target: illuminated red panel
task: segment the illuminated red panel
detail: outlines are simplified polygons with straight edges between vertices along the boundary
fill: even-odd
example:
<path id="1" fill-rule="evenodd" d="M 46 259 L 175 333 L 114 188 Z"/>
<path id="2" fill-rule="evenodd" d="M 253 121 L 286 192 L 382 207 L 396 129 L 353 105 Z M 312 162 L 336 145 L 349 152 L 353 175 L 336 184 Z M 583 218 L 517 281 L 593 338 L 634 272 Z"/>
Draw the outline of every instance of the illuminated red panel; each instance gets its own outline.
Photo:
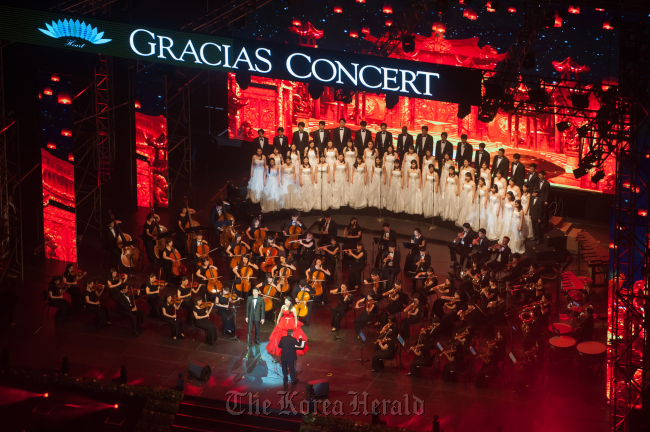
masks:
<path id="1" fill-rule="evenodd" d="M 141 157 L 137 161 L 138 206 L 148 207 L 152 201 L 158 206 L 168 206 L 167 161 L 166 122 L 165 116 L 149 116 L 136 111 L 136 151 Z"/>
<path id="2" fill-rule="evenodd" d="M 555 16 L 554 23 L 554 27 L 562 27 L 562 25 L 563 21 L 561 17 L 557 16 Z"/>
<path id="3" fill-rule="evenodd" d="M 141 107 L 140 101 L 137 98 L 136 100 L 135 98 L 134 105 L 136 109 L 140 109 Z"/>
<path id="4" fill-rule="evenodd" d="M 148 207 L 152 201 L 153 193 L 153 176 L 151 167 L 149 163 L 143 160 L 137 159 L 137 205 L 141 207 Z"/>
<path id="5" fill-rule="evenodd" d="M 51 81 L 55 82 L 59 82 L 59 76 L 55 74 L 52 74 L 50 80 L 51 78 Z"/>
<path id="6" fill-rule="evenodd" d="M 508 12 L 512 13 L 516 13 L 516 8 L 514 7 L 509 7 L 508 10 Z"/>
<path id="7" fill-rule="evenodd" d="M 68 156 L 68 161 L 73 162 L 74 162 L 74 155 L 73 153 L 69 153 Z"/>
<path id="8" fill-rule="evenodd" d="M 603 29 L 610 30 L 614 29 L 613 28 L 610 23 L 609 21 L 605 21 L 603 24 Z"/>
<path id="9" fill-rule="evenodd" d="M 43 93 L 44 94 L 50 96 L 53 94 L 52 88 L 48 87 L 45 87 Z"/>
<path id="10" fill-rule="evenodd" d="M 364 3 L 367 1 L 365 0 L 356 0 L 357 3 Z"/>
<path id="11" fill-rule="evenodd" d="M 568 11 L 569 13 L 574 14 L 580 14 L 580 7 L 569 6 Z"/>
<path id="12" fill-rule="evenodd" d="M 48 141 L 47 144 L 47 148 L 49 149 L 56 150 L 57 147 L 55 142 L 51 141 Z"/>
<path id="13" fill-rule="evenodd" d="M 393 12 L 392 6 L 389 4 L 385 4 L 382 9 L 382 12 L 386 14 L 392 14 Z"/>
<path id="14" fill-rule="evenodd" d="M 295 26 L 301 26 L 301 21 L 296 19 L 295 18 L 292 22 L 292 25 Z"/>
<path id="15" fill-rule="evenodd" d="M 58 97 L 58 103 L 63 104 L 71 104 L 71 100 L 70 95 L 66 92 L 59 92 Z"/>
<path id="16" fill-rule="evenodd" d="M 365 34 L 369 34 L 370 32 L 370 31 L 369 27 L 363 27 L 361 31 L 361 32 Z"/>
<path id="17" fill-rule="evenodd" d="M 601 12 L 606 10 L 602 8 L 597 8 L 594 10 L 598 11 L 602 11 Z"/>
<path id="18" fill-rule="evenodd" d="M 463 12 L 463 16 L 468 19 L 472 20 L 476 20 L 477 19 L 477 15 L 476 12 L 471 9 L 465 9 Z"/>
<path id="19" fill-rule="evenodd" d="M 339 14 L 343 12 L 341 7 L 339 6 L 335 6 L 334 9 L 334 13 L 339 13 Z"/>
<path id="20" fill-rule="evenodd" d="M 356 30 L 352 30 L 351 32 L 350 30 L 350 37 L 354 38 L 358 38 L 359 36 L 358 32 Z"/>
<path id="21" fill-rule="evenodd" d="M 385 24 L 387 26 L 392 26 L 393 22 L 393 20 L 391 19 L 386 19 Z"/>
<path id="22" fill-rule="evenodd" d="M 492 4 L 491 2 L 487 2 L 486 4 L 486 8 L 487 12 L 494 12 L 497 10 L 493 8 L 492 9 Z"/>
<path id="23" fill-rule="evenodd" d="M 61 134 L 62 136 L 71 137 L 72 135 L 72 133 L 70 129 L 64 128 L 61 130 Z"/>

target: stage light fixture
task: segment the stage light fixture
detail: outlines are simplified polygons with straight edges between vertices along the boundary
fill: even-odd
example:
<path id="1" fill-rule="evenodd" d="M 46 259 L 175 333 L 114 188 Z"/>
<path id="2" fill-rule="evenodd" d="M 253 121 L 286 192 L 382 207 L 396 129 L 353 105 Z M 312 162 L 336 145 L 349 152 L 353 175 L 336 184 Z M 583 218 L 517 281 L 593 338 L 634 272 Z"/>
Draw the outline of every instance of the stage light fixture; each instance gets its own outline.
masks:
<path id="1" fill-rule="evenodd" d="M 399 102 L 399 95 L 396 93 L 389 93 L 388 95 L 387 93 L 385 99 L 386 109 L 394 109 L 397 105 Z"/>
<path id="2" fill-rule="evenodd" d="M 471 113 L 471 105 L 468 103 L 459 103 L 458 105 L 458 109 L 457 116 L 459 119 L 463 119 L 468 115 Z"/>
<path id="3" fill-rule="evenodd" d="M 408 53 L 412 53 L 415 49 L 415 40 L 414 36 L 410 35 L 404 35 L 402 38 L 402 48 L 403 52 Z"/>
<path id="4" fill-rule="evenodd" d="M 574 170 L 573 171 L 573 172 L 575 179 L 578 179 L 588 174 L 589 170 L 589 169 L 584 167 L 580 168 L 580 167 Z"/>
<path id="5" fill-rule="evenodd" d="M 469 6 L 470 4 L 471 6 L 472 0 L 459 0 L 459 3 L 465 5 Z"/>
<path id="6" fill-rule="evenodd" d="M 571 127 L 572 123 L 569 121 L 561 121 L 556 124 L 557 129 L 559 132 L 563 132 Z"/>
<path id="7" fill-rule="evenodd" d="M 595 184 L 597 183 L 605 177 L 605 173 L 603 170 L 599 170 L 592 176 L 591 181 L 591 182 Z"/>
<path id="8" fill-rule="evenodd" d="M 548 102 L 548 97 L 547 92 L 540 88 L 541 89 L 533 89 L 527 90 L 527 94 L 530 102 L 534 104 L 542 106 L 546 106 Z"/>
<path id="9" fill-rule="evenodd" d="M 586 125 L 580 126 L 581 127 L 577 128 L 577 132 L 579 136 L 579 137 L 583 138 L 586 137 L 589 131 L 589 129 L 588 125 L 584 124 Z"/>
<path id="10" fill-rule="evenodd" d="M 484 81 L 485 95 L 486 99 L 499 99 L 502 97 L 504 90 L 502 84 L 491 80 Z"/>
<path id="11" fill-rule="evenodd" d="M 355 94 L 355 92 L 349 90 L 341 89 L 340 88 L 335 90 L 334 99 L 336 101 L 342 102 L 342 103 L 346 104 L 350 104 L 352 101 Z"/>
<path id="12" fill-rule="evenodd" d="M 242 90 L 246 90 L 249 86 L 251 82 L 251 76 L 249 72 L 241 70 L 236 72 L 235 77 L 236 81 L 238 85 Z"/>
<path id="13" fill-rule="evenodd" d="M 324 87 L 322 84 L 314 83 L 309 83 L 308 86 L 308 91 L 312 99 L 316 100 L 319 99 L 322 95 L 324 91 Z"/>
<path id="14" fill-rule="evenodd" d="M 515 106 L 514 95 L 510 94 L 504 94 L 501 100 L 499 105 L 502 110 L 506 111 L 510 111 L 514 110 Z"/>
<path id="15" fill-rule="evenodd" d="M 571 96 L 572 106 L 575 108 L 580 109 L 584 109 L 588 108 L 589 104 L 589 94 L 587 93 L 572 93 Z"/>
<path id="16" fill-rule="evenodd" d="M 531 50 L 527 53 L 523 62 L 522 63 L 522 67 L 525 69 L 531 69 L 535 68 L 536 61 L 535 58 L 535 52 Z"/>

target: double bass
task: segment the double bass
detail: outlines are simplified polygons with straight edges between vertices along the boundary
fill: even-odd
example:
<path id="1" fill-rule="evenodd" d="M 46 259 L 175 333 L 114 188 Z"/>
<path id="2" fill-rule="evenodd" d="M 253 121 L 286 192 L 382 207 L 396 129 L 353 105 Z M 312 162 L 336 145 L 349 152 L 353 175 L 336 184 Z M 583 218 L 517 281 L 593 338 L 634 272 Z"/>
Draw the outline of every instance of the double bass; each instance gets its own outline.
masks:
<path id="1" fill-rule="evenodd" d="M 187 198 L 188 197 L 184 196 L 185 208 L 187 209 L 188 221 L 185 226 L 184 228 L 185 230 L 200 226 L 200 224 L 192 219 L 192 218 Z M 191 246 L 192 241 L 195 239 L 196 235 L 194 232 L 192 232 L 188 234 L 187 243 L 187 250 L 189 250 Z"/>
<path id="2" fill-rule="evenodd" d="M 159 220 L 154 216 L 154 226 L 152 230 L 152 236 L 156 239 L 154 247 L 154 253 L 156 258 L 160 259 L 160 254 L 165 247 L 165 239 L 168 229 L 162 225 L 159 224 Z M 151 213 L 155 215 L 154 207 L 152 202 L 150 202 L 150 209 Z"/>
<path id="3" fill-rule="evenodd" d="M 121 260 L 122 264 L 126 267 L 135 267 L 138 262 L 140 258 L 140 250 L 132 245 L 124 245 L 127 243 L 131 243 L 132 239 L 130 235 L 123 233 L 121 226 L 117 222 L 110 209 L 109 211 L 109 215 L 114 224 L 114 227 L 118 234 L 116 239 L 117 245 L 122 251 Z"/>

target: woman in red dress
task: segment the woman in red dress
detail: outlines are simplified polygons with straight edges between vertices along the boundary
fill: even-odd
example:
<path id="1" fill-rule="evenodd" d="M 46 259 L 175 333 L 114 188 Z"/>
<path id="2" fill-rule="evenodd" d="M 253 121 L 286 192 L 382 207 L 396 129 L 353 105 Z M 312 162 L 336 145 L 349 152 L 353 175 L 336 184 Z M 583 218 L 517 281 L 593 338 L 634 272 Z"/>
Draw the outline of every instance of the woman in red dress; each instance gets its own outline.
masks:
<path id="1" fill-rule="evenodd" d="M 297 313 L 289 297 L 285 297 L 285 304 L 281 307 L 275 327 L 269 339 L 266 349 L 269 354 L 280 356 L 282 350 L 277 346 L 281 338 L 287 335 L 287 330 L 292 329 L 294 338 L 298 339 L 302 338 L 305 343 L 308 339 L 306 335 L 301 328 L 303 324 L 298 320 Z M 295 352 L 299 355 L 304 355 L 309 349 L 307 344 L 305 344 L 304 348 Z"/>

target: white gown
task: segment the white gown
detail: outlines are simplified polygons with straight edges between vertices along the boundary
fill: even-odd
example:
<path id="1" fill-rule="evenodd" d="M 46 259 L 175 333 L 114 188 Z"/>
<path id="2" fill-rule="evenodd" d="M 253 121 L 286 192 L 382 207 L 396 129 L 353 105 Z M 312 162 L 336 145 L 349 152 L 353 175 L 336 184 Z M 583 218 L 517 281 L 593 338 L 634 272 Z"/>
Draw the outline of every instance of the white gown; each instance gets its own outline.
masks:
<path id="1" fill-rule="evenodd" d="M 501 239 L 505 236 L 509 236 L 510 231 L 512 223 L 512 218 L 514 207 L 514 202 L 507 202 L 504 206 L 503 212 L 503 216 L 501 220 L 499 231 L 499 239 Z"/>
<path id="2" fill-rule="evenodd" d="M 408 183 L 408 187 L 404 191 L 404 203 L 405 201 L 404 211 L 409 214 L 418 215 L 423 214 L 422 203 L 422 196 L 421 191 L 418 184 L 419 173 L 408 172 L 409 179 Z"/>
<path id="3" fill-rule="evenodd" d="M 475 216 L 471 225 L 473 230 L 477 231 L 481 228 L 488 229 L 488 210 L 485 206 L 486 202 L 486 190 L 479 189 L 478 194 L 475 199 L 474 210 Z"/>
<path id="4" fill-rule="evenodd" d="M 408 170 L 411 169 L 411 161 L 415 159 L 418 164 L 418 168 L 420 168 L 419 165 L 419 157 L 417 153 L 413 153 L 412 155 L 408 153 L 404 153 L 404 162 L 402 166 L 402 171 L 403 169 L 404 173 L 408 173 Z"/>
<path id="5" fill-rule="evenodd" d="M 299 168 L 301 164 L 300 157 L 299 155 L 294 153 L 295 154 L 291 154 L 291 160 L 294 165 L 294 166 Z"/>
<path id="6" fill-rule="evenodd" d="M 253 174 L 249 181 L 248 185 L 247 194 L 246 198 L 251 200 L 252 203 L 256 203 L 260 202 L 261 195 L 263 191 L 264 187 L 264 180 L 263 178 L 264 174 L 265 164 L 263 160 L 255 160 L 253 163 Z"/>
<path id="7" fill-rule="evenodd" d="M 422 189 L 422 198 L 423 216 L 427 218 L 435 216 L 438 209 L 437 194 L 435 194 L 435 176 L 427 172 L 424 178 L 425 183 Z"/>
<path id="8" fill-rule="evenodd" d="M 277 167 L 281 167 L 283 164 L 283 159 L 281 155 L 277 155 L 271 154 L 269 157 L 269 161 L 271 158 L 275 160 L 275 166 Z"/>
<path id="9" fill-rule="evenodd" d="M 454 165 L 453 161 L 449 161 L 443 164 L 443 168 L 440 173 L 440 191 L 441 195 L 444 192 L 443 189 L 449 174 L 449 170 L 448 172 L 449 167 L 453 167 Z"/>
<path id="10" fill-rule="evenodd" d="M 515 190 L 508 187 L 506 191 L 506 195 L 508 191 L 509 192 L 512 192 L 516 200 L 520 199 L 519 195 L 518 194 Z"/>
<path id="11" fill-rule="evenodd" d="M 447 185 L 443 195 L 443 199 L 442 212 L 441 217 L 445 220 L 455 221 L 458 219 L 459 205 L 459 196 L 456 195 L 456 191 L 458 176 L 452 177 L 447 177 Z"/>
<path id="12" fill-rule="evenodd" d="M 349 204 L 351 208 L 358 209 L 365 208 L 367 205 L 366 191 L 366 187 L 364 183 L 364 165 L 359 165 L 354 171 L 354 176 L 353 181 L 350 185 L 349 194 Z"/>
<path id="13" fill-rule="evenodd" d="M 393 170 L 391 174 L 390 185 L 388 188 L 388 195 L 386 205 L 386 209 L 396 213 L 400 213 L 404 211 L 404 196 L 402 186 L 402 170 Z"/>
<path id="14" fill-rule="evenodd" d="M 485 170 L 481 170 L 480 173 L 480 177 L 484 178 L 485 182 L 486 182 L 486 186 L 490 187 L 491 183 L 491 174 L 489 170 L 489 169 Z"/>
<path id="15" fill-rule="evenodd" d="M 330 150 L 325 150 L 326 162 L 329 164 L 330 168 L 330 172 L 333 172 L 336 162 L 336 150 L 328 151 Z"/>
<path id="16" fill-rule="evenodd" d="M 348 168 L 347 164 L 339 165 L 337 162 L 334 172 L 334 180 L 331 189 L 332 193 L 331 206 L 334 209 L 338 209 L 342 206 L 348 205 L 349 184 L 347 180 L 346 173 Z"/>
<path id="17" fill-rule="evenodd" d="M 468 169 L 461 168 L 459 175 L 459 178 L 462 183 L 464 183 L 465 179 L 465 174 L 469 172 L 470 172 L 471 175 L 471 169 L 472 168 Z M 474 176 L 473 174 L 472 176 L 472 180 L 475 181 Z"/>
<path id="18" fill-rule="evenodd" d="M 464 223 L 468 223 L 472 224 L 476 216 L 474 204 L 472 202 L 472 198 L 474 194 L 474 182 L 467 183 L 464 180 L 461 184 L 459 195 L 459 207 L 458 218 L 456 221 L 456 226 L 462 227 Z"/>
<path id="19" fill-rule="evenodd" d="M 386 155 L 386 158 L 384 166 L 386 170 L 387 173 L 391 173 L 393 169 L 394 163 L 396 158 L 395 154 L 391 155 Z"/>
<path id="20" fill-rule="evenodd" d="M 528 213 L 524 215 L 524 224 L 523 228 L 524 234 L 526 238 L 533 238 L 533 233 L 532 220 L 530 216 L 530 209 L 528 209 Z M 524 210 L 528 206 L 530 199 L 530 194 L 524 194 L 521 198 L 521 203 Z"/>
<path id="21" fill-rule="evenodd" d="M 490 193 L 487 211 L 487 225 L 486 229 L 487 233 L 486 235 L 489 240 L 498 240 L 499 238 L 502 212 L 501 211 L 497 217 L 497 210 L 500 210 L 498 195 L 494 195 Z"/>
<path id="22" fill-rule="evenodd" d="M 429 165 L 434 165 L 435 168 L 435 157 L 433 156 L 429 159 L 428 160 L 425 156 L 423 159 L 421 168 L 420 166 L 419 168 L 425 171 L 424 172 L 424 173 L 428 173 L 429 169 Z"/>
<path id="23" fill-rule="evenodd" d="M 380 196 L 381 198 L 381 205 L 384 206 L 384 198 L 380 194 L 380 189 L 383 189 L 384 185 L 380 183 L 383 180 L 382 175 L 382 168 L 376 167 L 374 169 L 374 175 L 368 174 L 368 183 L 366 191 L 367 201 L 368 207 L 373 207 L 380 208 Z"/>
<path id="24" fill-rule="evenodd" d="M 331 185 L 328 181 L 328 166 L 316 167 L 316 183 L 314 183 L 314 203 L 313 210 L 326 210 L 330 207 L 332 196 Z"/>
<path id="25" fill-rule="evenodd" d="M 262 213 L 266 213 L 280 210 L 282 207 L 282 203 L 281 188 L 279 182 L 279 168 L 275 168 L 268 172 L 266 182 L 260 201 Z"/>
<path id="26" fill-rule="evenodd" d="M 514 211 L 512 215 L 511 220 L 510 229 L 507 235 L 510 239 L 510 241 L 508 245 L 513 253 L 518 253 L 523 254 L 525 251 L 525 247 L 524 243 L 525 239 L 523 228 L 523 224 L 520 232 L 519 227 L 521 220 L 521 212 Z"/>
<path id="27" fill-rule="evenodd" d="M 503 210 L 505 203 L 506 189 L 507 188 L 503 186 L 503 182 L 497 181 L 495 177 L 493 184 L 496 184 L 498 188 L 498 191 L 501 196 L 502 200 L 501 201 L 501 209 Z"/>
<path id="28" fill-rule="evenodd" d="M 308 212 L 312 210 L 314 205 L 314 191 L 312 179 L 312 171 L 311 167 L 304 167 L 300 166 L 299 171 L 302 182 L 302 187 L 300 187 L 300 194 L 301 200 L 300 204 L 296 209 L 304 212 Z"/>
<path id="29" fill-rule="evenodd" d="M 344 150 L 345 154 L 345 160 L 348 167 L 348 171 L 350 175 L 350 179 L 353 174 L 354 172 L 354 165 L 356 161 L 356 155 L 355 157 L 356 152 L 353 150 Z"/>
<path id="30" fill-rule="evenodd" d="M 369 149 L 365 149 L 364 152 L 365 157 L 365 161 L 367 168 L 368 175 L 370 175 L 371 170 L 372 170 L 375 165 L 375 159 L 378 155 L 377 149 L 373 149 L 374 153 L 375 154 L 371 154 L 368 150 Z"/>
<path id="31" fill-rule="evenodd" d="M 300 204 L 300 199 L 299 188 L 296 182 L 295 170 L 295 166 L 290 167 L 283 167 L 282 201 L 282 206 L 286 209 L 296 209 Z"/>
<path id="32" fill-rule="evenodd" d="M 319 162 L 319 158 L 317 154 L 314 150 L 308 150 L 308 156 L 311 167 L 316 167 L 316 166 Z"/>

